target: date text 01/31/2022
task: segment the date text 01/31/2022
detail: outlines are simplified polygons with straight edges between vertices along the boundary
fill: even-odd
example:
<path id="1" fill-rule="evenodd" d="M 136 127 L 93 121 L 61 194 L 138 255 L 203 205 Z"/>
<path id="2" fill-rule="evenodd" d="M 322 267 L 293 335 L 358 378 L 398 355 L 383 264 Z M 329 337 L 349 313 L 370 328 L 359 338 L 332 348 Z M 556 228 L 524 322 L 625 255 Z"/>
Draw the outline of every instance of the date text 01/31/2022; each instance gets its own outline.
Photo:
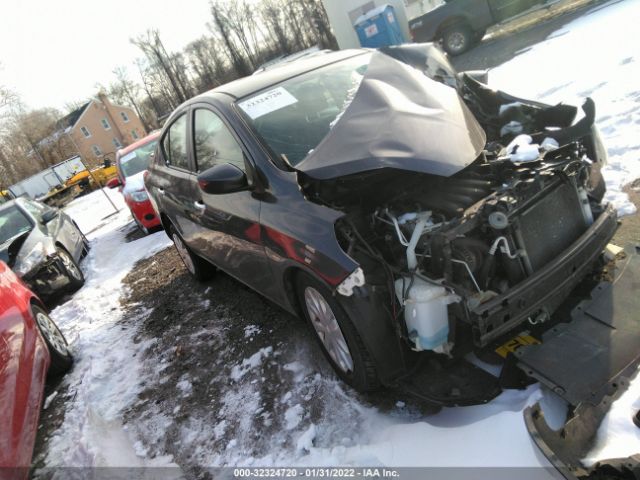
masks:
<path id="1" fill-rule="evenodd" d="M 399 473 L 397 470 L 385 468 L 307 468 L 303 469 L 291 468 L 236 468 L 233 472 L 234 478 L 305 478 L 327 478 L 331 479 L 346 478 L 399 478 Z"/>

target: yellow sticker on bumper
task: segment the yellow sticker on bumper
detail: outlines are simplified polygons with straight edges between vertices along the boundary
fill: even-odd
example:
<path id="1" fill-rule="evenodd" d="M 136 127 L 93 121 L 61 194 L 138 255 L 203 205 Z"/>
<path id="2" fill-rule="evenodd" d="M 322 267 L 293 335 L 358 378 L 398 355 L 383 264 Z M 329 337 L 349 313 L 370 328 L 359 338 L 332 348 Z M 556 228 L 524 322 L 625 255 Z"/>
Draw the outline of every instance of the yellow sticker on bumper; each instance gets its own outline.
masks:
<path id="1" fill-rule="evenodd" d="M 504 358 L 506 358 L 509 353 L 513 353 L 520 348 L 527 345 L 540 344 L 541 342 L 535 338 L 531 336 L 527 331 L 521 334 L 510 340 L 495 350 L 497 354 Z"/>

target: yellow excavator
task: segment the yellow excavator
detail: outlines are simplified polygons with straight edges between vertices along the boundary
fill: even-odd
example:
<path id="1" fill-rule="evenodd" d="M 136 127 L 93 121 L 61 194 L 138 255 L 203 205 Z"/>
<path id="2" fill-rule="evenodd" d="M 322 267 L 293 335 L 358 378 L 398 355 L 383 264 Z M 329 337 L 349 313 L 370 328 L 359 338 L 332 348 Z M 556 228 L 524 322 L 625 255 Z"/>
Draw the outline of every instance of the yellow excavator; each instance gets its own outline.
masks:
<path id="1" fill-rule="evenodd" d="M 107 182 L 117 176 L 117 171 L 116 167 L 109 159 L 105 159 L 104 164 L 91 170 L 90 174 L 88 170 L 82 170 L 76 173 L 65 182 L 65 187 L 71 187 L 77 185 L 85 192 L 89 192 L 101 187 L 105 186 Z"/>

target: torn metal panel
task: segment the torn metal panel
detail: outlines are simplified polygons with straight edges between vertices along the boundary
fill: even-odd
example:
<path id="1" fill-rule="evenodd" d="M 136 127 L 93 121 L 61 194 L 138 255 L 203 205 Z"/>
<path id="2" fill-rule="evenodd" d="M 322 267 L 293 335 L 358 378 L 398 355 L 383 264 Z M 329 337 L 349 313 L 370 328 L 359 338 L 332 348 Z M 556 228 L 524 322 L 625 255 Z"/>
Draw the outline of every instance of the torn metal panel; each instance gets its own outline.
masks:
<path id="1" fill-rule="evenodd" d="M 428 78 L 420 71 L 379 52 L 375 51 L 354 99 L 325 138 L 320 143 L 296 168 L 312 178 L 322 180 L 383 168 L 394 168 L 449 177 L 471 164 L 482 152 L 486 142 L 484 131 L 455 89 Z"/>
<path id="2" fill-rule="evenodd" d="M 640 480 L 640 454 L 625 458 L 618 458 L 601 461 L 590 467 L 584 466 L 581 461 L 588 453 L 592 447 L 599 427 L 615 397 L 608 397 L 597 406 L 583 405 L 576 410 L 570 420 L 560 429 L 556 431 L 551 429 L 546 422 L 543 412 L 539 403 L 527 408 L 524 413 L 525 425 L 535 444 L 547 458 L 567 480 Z M 617 394 L 622 391 L 618 389 Z"/>
<path id="3" fill-rule="evenodd" d="M 602 282 L 593 291 L 590 299 L 579 304 L 572 312 L 572 322 L 558 325 L 544 334 L 542 344 L 526 346 L 516 352 L 520 367 L 530 376 L 536 378 L 574 406 L 584 403 L 596 405 L 618 388 L 619 384 L 618 378 L 625 376 L 636 370 L 640 362 L 640 298 L 637 293 L 640 282 L 640 252 L 633 247 L 625 249 L 626 258 L 618 262 L 617 275 L 612 283 Z"/>
<path id="4" fill-rule="evenodd" d="M 526 426 L 535 443 L 555 467 L 568 479 L 640 479 L 640 455 L 601 461 L 589 468 L 580 463 L 593 447 L 601 424 L 612 404 L 628 387 L 631 377 L 637 374 L 640 357 L 640 321 L 638 314 L 640 302 L 636 291 L 640 282 L 640 248 L 626 247 L 625 258 L 619 260 L 612 283 L 603 282 L 592 292 L 591 299 L 580 304 L 572 311 L 572 322 L 548 331 L 541 346 L 526 346 L 516 352 L 520 367 L 528 374 L 538 379 L 574 406 L 572 415 L 562 428 L 553 431 L 547 424 L 539 404 L 529 407 L 524 413 Z"/>

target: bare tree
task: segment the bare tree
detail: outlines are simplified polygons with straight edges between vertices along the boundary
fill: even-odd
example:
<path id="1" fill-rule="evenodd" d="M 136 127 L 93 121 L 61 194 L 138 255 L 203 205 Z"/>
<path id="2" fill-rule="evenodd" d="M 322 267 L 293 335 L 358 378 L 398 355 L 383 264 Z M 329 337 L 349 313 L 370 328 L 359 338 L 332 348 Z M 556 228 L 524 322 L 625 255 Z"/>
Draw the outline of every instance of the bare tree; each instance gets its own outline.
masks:
<path id="1" fill-rule="evenodd" d="M 128 75 L 126 67 L 119 66 L 114 69 L 113 73 L 116 77 L 116 81 L 110 84 L 109 89 L 110 94 L 117 102 L 127 104 L 131 106 L 141 120 L 146 130 L 150 130 L 150 123 L 141 110 L 139 96 L 140 86 L 131 80 Z"/>
<path id="2" fill-rule="evenodd" d="M 234 31 L 232 25 L 233 22 L 229 19 L 228 4 L 223 0 L 211 0 L 211 10 L 213 22 L 210 27 L 216 38 L 220 38 L 226 47 L 226 52 L 237 75 L 240 76 L 245 76 L 251 73 L 251 70 L 239 47 L 236 44 Z"/>
<path id="3" fill-rule="evenodd" d="M 184 102 L 190 95 L 184 78 L 176 68 L 171 56 L 169 56 L 161 40 L 157 30 L 148 30 L 146 35 L 142 35 L 135 39 L 131 39 L 131 42 L 139 48 L 144 54 L 151 65 L 157 67 L 158 73 L 165 76 L 167 81 L 171 86 L 172 93 L 175 97 L 178 103 Z"/>

